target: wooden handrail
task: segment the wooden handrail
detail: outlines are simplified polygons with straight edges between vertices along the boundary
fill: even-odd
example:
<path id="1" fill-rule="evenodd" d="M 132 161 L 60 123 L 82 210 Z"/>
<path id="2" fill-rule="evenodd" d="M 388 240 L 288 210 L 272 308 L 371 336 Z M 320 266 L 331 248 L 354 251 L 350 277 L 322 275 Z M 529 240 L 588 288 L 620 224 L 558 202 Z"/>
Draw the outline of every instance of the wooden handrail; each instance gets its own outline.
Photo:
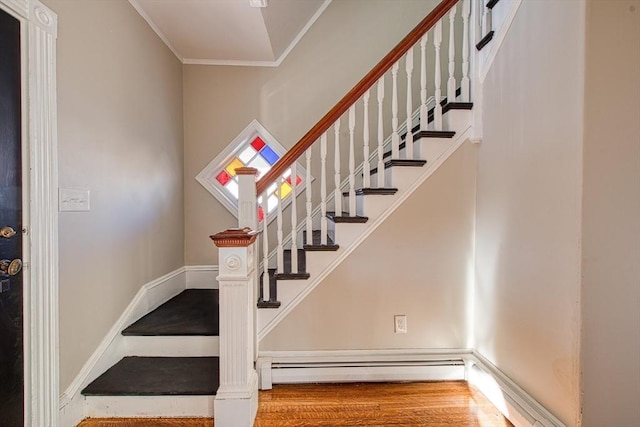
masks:
<path id="1" fill-rule="evenodd" d="M 400 42 L 358 83 L 314 126 L 256 183 L 256 191 L 259 196 L 300 157 L 325 132 L 368 90 L 413 46 L 460 0 L 443 0 Z"/>

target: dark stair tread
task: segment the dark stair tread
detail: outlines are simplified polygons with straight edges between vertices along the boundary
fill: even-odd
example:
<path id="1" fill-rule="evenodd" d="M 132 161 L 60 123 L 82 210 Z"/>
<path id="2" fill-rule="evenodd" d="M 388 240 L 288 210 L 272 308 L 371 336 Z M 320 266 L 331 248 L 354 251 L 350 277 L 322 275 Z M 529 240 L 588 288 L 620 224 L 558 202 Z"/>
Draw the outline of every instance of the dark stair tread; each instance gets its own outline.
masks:
<path id="1" fill-rule="evenodd" d="M 174 336 L 178 335 L 201 336 L 217 336 L 219 332 L 219 315 L 218 310 L 219 298 L 218 289 L 187 289 L 123 330 L 121 334 L 129 336 Z"/>
<path id="2" fill-rule="evenodd" d="M 347 213 L 343 212 L 343 215 L 337 216 L 336 217 L 335 212 L 327 212 L 327 218 L 335 223 L 365 223 L 368 221 L 368 217 L 362 216 L 351 216 Z"/>
<path id="3" fill-rule="evenodd" d="M 398 159 L 393 159 L 385 162 L 384 165 L 385 169 L 388 169 L 392 167 L 420 167 L 424 166 L 427 162 L 426 160 L 420 160 Z M 378 170 L 377 167 L 370 170 L 371 175 L 376 174 Z"/>
<path id="4" fill-rule="evenodd" d="M 397 193 L 398 189 L 396 188 L 360 188 L 355 190 L 356 196 L 361 195 L 393 195 Z M 344 192 L 342 196 L 349 196 L 349 192 Z"/>
<path id="5" fill-rule="evenodd" d="M 456 135 L 454 131 L 435 131 L 431 130 L 429 131 L 421 131 L 415 134 L 414 135 L 414 141 L 415 141 L 422 138 L 454 138 L 452 137 Z"/>
<path id="6" fill-rule="evenodd" d="M 472 110 L 473 106 L 473 103 L 469 102 L 455 102 L 451 103 L 448 103 L 444 105 L 442 110 L 443 114 L 451 110 Z"/>
<path id="7" fill-rule="evenodd" d="M 90 384 L 82 391 L 82 395 L 101 396 L 148 396 L 171 395 L 215 395 L 219 385 L 219 357 L 125 357 L 109 369 Z"/>
<path id="8" fill-rule="evenodd" d="M 269 301 L 259 300 L 257 304 L 258 309 L 259 308 L 279 308 L 282 304 L 278 301 Z"/>
<path id="9" fill-rule="evenodd" d="M 478 51 L 479 51 L 489 43 L 492 39 L 494 35 L 494 31 L 493 30 L 488 33 L 477 43 L 476 47 Z"/>
<path id="10" fill-rule="evenodd" d="M 497 4 L 499 0 L 491 0 L 487 2 L 486 7 L 489 9 L 491 9 Z"/>
<path id="11" fill-rule="evenodd" d="M 304 243 L 303 247 L 305 251 L 335 251 L 339 249 L 339 245 L 335 244 L 329 236 L 327 236 L 327 244 L 322 246 L 321 241 L 321 230 L 313 230 L 312 235 L 312 244 L 310 245 L 306 243 L 307 239 L 307 234 L 306 229 L 303 233 L 303 240 Z"/>
<path id="12" fill-rule="evenodd" d="M 302 272 L 302 273 L 290 273 L 284 272 L 286 273 L 276 273 L 274 277 L 278 280 L 306 280 L 310 278 L 310 274 Z"/>

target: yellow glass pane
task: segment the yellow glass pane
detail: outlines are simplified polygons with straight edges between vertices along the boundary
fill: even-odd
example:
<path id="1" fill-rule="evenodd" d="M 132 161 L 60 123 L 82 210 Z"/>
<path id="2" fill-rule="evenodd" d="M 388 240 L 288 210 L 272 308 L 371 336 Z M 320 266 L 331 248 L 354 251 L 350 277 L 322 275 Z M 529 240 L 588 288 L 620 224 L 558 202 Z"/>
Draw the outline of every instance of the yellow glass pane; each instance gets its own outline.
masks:
<path id="1" fill-rule="evenodd" d="M 281 200 L 285 198 L 292 190 L 291 186 L 287 183 L 286 182 L 282 184 L 281 189 L 281 194 L 280 196 Z"/>
<path id="2" fill-rule="evenodd" d="M 243 167 L 244 165 L 238 158 L 234 158 L 234 159 L 225 169 L 229 174 L 231 176 L 235 176 L 236 174 L 235 169 L 238 168 Z"/>

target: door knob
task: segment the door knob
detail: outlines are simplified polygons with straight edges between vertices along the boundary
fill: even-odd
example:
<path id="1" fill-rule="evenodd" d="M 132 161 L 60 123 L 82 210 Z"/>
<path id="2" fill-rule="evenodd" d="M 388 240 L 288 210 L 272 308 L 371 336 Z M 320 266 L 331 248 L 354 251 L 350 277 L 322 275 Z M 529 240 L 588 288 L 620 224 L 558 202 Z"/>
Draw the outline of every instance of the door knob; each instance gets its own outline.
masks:
<path id="1" fill-rule="evenodd" d="M 20 272 L 22 268 L 22 261 L 19 259 L 15 259 L 11 261 L 9 260 L 0 260 L 0 274 L 6 274 L 4 275 L 14 276 Z"/>
<path id="2" fill-rule="evenodd" d="M 16 233 L 16 231 L 12 228 L 8 226 L 6 226 L 1 228 L 0 229 L 0 237 L 4 238 L 8 238 L 6 239 L 13 237 Z"/>

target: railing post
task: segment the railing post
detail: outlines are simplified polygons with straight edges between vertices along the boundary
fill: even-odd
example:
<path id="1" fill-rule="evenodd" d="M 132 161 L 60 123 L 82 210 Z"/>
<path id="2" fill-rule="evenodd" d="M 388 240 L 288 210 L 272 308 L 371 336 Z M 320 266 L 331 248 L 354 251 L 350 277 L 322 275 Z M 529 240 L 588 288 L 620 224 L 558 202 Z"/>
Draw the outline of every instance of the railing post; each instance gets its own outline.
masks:
<path id="1" fill-rule="evenodd" d="M 216 393 L 214 405 L 215 427 L 251 427 L 257 414 L 258 402 L 258 378 L 254 367 L 255 351 L 255 306 L 256 302 L 255 243 L 258 233 L 248 228 L 226 230 L 210 237 L 219 249 L 219 275 L 217 279 L 219 284 L 220 328 L 219 338 L 220 348 L 220 386 Z"/>
<path id="2" fill-rule="evenodd" d="M 242 167 L 235 170 L 238 177 L 238 184 L 239 188 L 238 199 L 238 227 L 243 228 L 248 227 L 253 230 L 258 230 L 257 208 L 256 179 L 258 171 L 257 169 L 248 167 Z"/>

